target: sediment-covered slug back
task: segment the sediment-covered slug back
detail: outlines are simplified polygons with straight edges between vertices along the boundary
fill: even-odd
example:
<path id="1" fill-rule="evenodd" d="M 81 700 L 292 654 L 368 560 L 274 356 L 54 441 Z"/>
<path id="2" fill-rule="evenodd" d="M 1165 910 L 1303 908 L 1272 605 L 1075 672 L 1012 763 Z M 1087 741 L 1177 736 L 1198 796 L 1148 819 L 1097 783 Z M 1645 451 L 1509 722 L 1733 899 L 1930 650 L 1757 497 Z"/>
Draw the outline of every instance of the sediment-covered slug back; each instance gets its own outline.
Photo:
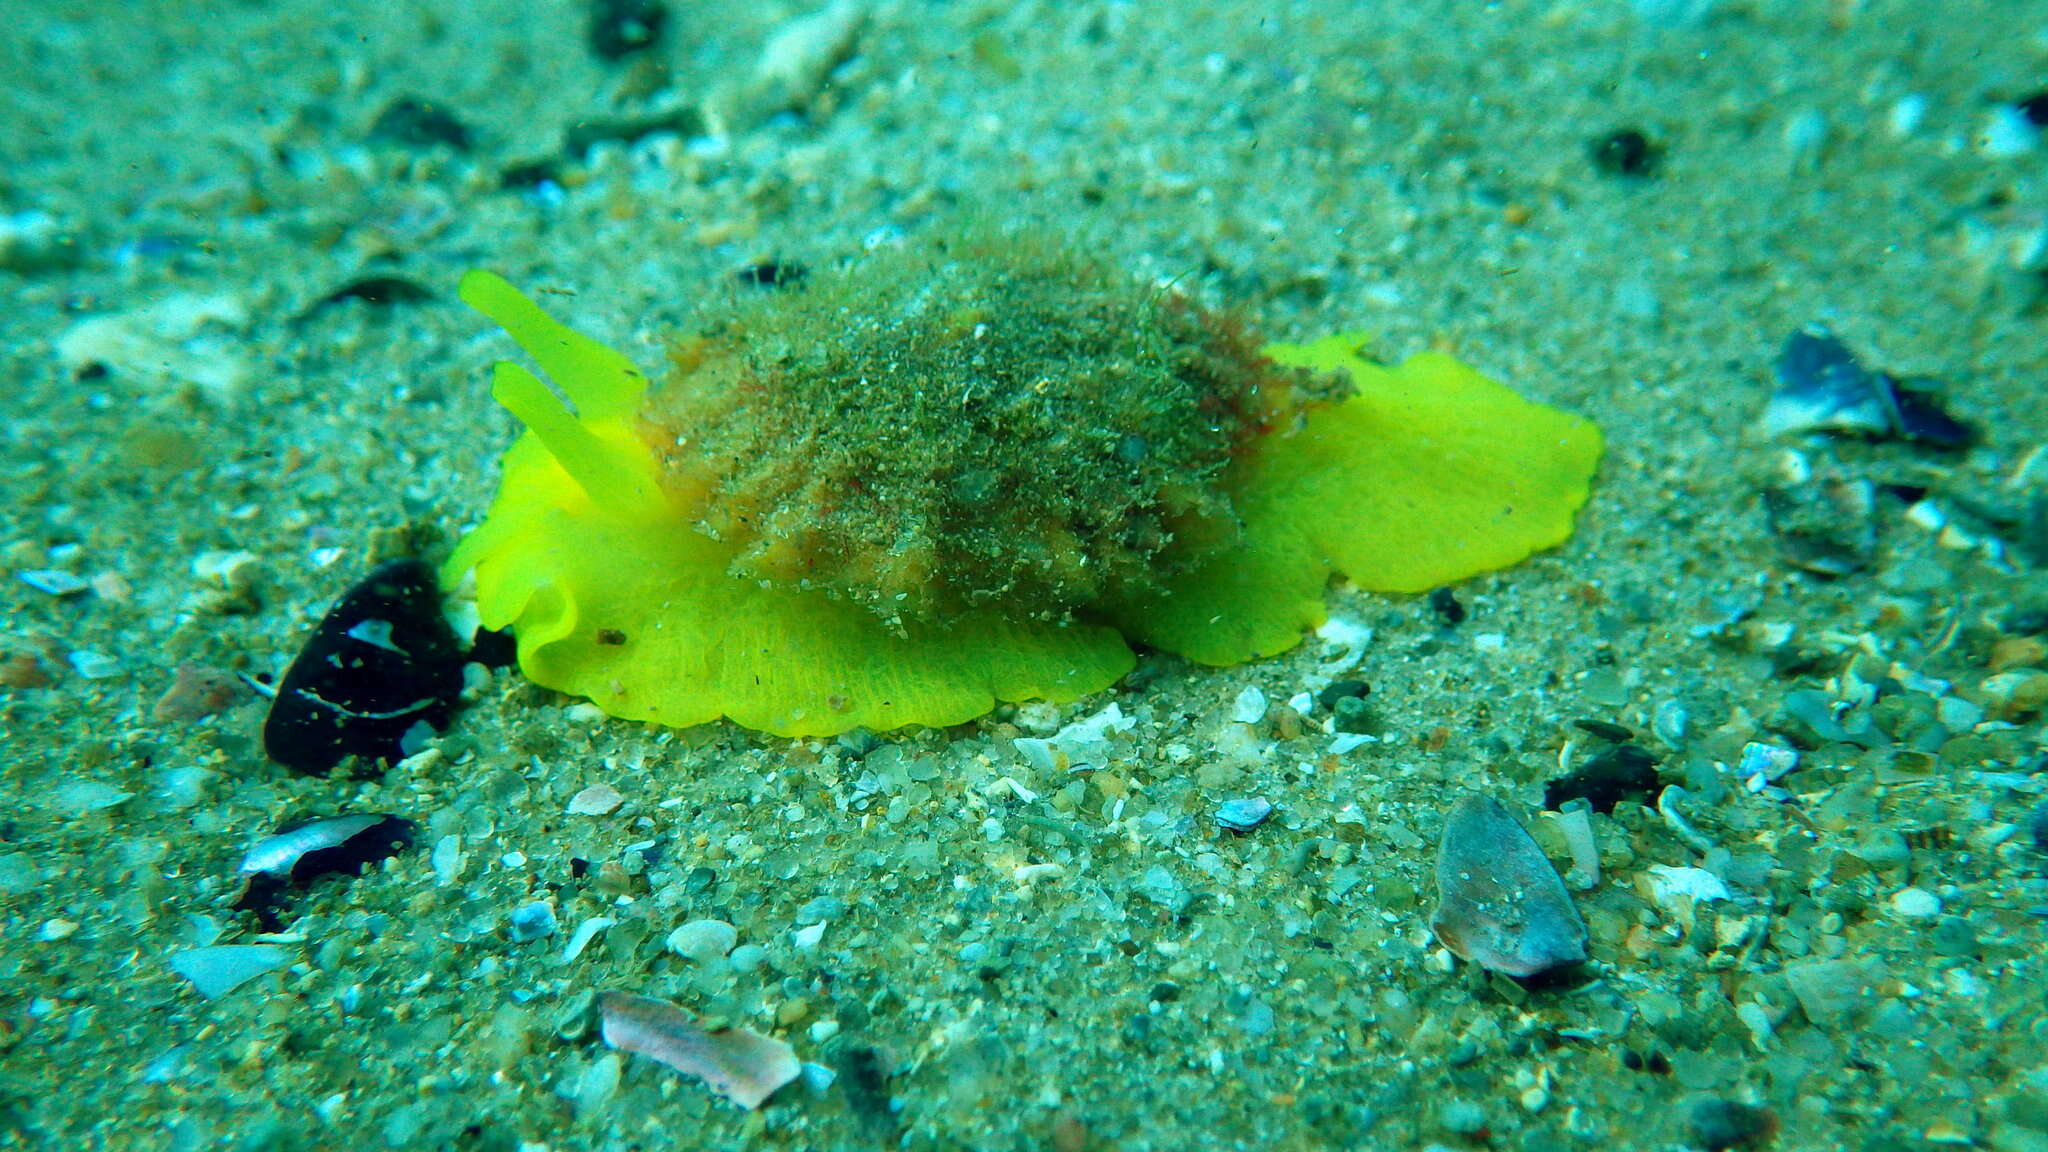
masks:
<path id="1" fill-rule="evenodd" d="M 588 698 L 613 715 L 683 727 L 720 717 L 787 737 L 967 721 L 1005 700 L 1071 700 L 1109 686 L 1133 665 L 1126 637 L 1215 665 L 1279 653 L 1323 619 L 1326 580 L 1336 571 L 1373 590 L 1415 592 L 1511 563 L 1567 538 L 1601 452 L 1598 430 L 1579 418 L 1527 401 L 1448 356 L 1427 352 L 1390 369 L 1364 360 L 1358 335 L 1261 348 L 1236 319 L 1039 241 L 968 239 L 869 257 L 789 290 L 711 310 L 670 347 L 665 378 L 654 384 L 622 356 L 558 323 L 495 274 L 470 273 L 461 296 L 511 334 L 560 392 L 512 362 L 497 365 L 493 395 L 527 426 L 505 458 L 497 499 L 442 571 L 450 583 L 473 569 L 482 623 L 515 630 L 521 667 L 537 683 Z"/>

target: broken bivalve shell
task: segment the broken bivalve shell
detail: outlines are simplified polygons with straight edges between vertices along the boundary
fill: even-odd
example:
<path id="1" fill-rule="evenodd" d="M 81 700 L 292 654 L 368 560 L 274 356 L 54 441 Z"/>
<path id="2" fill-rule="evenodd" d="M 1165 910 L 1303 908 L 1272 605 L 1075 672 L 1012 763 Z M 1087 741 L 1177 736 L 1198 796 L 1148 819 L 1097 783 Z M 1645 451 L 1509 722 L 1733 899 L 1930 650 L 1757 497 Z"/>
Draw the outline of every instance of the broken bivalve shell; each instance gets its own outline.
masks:
<path id="1" fill-rule="evenodd" d="M 1779 386 L 1768 402 L 1759 423 L 1765 435 L 1776 436 L 1812 432 L 1846 433 L 1877 439 L 1899 439 L 1946 449 L 1965 447 L 1977 436 L 1975 427 L 1948 414 L 1936 396 L 1940 383 L 1925 379 L 1902 380 L 1884 371 L 1865 367 L 1843 342 L 1822 326 L 1797 330 L 1787 339 L 1773 368 Z"/>
<path id="2" fill-rule="evenodd" d="M 238 870 L 248 881 L 234 907 L 254 913 L 266 932 L 282 930 L 290 894 L 330 875 L 360 876 L 370 868 L 412 846 L 418 830 L 414 822 L 388 813 L 324 817 L 290 825 L 254 844 L 242 860 Z"/>
<path id="3" fill-rule="evenodd" d="M 252 847 L 240 863 L 239 872 L 246 874 L 265 873 L 285 876 L 298 867 L 307 855 L 344 846 L 359 835 L 387 822 L 399 818 L 380 814 L 340 816 L 306 821 L 264 838 Z M 395 827 L 393 839 L 409 839 Z"/>
<path id="4" fill-rule="evenodd" d="M 269 758 L 304 774 L 323 775 L 352 755 L 370 761 L 395 762 L 417 751 L 449 723 L 464 686 L 463 649 L 442 614 L 442 599 L 434 569 L 411 559 L 384 563 L 348 592 L 320 621 L 281 681 L 263 729 L 263 746 Z"/>
<path id="5" fill-rule="evenodd" d="M 659 999 L 619 992 L 605 992 L 598 997 L 602 1038 L 607 1046 L 657 1061 L 704 1082 L 713 1091 L 750 1110 L 760 1107 L 769 1096 L 798 1077 L 802 1065 L 788 1044 L 742 1027 L 708 1030 L 681 1008 Z"/>
<path id="6" fill-rule="evenodd" d="M 1528 977 L 1586 960 L 1587 930 L 1558 873 L 1526 830 L 1497 800 L 1472 795 L 1456 803 L 1446 819 L 1437 862 L 1438 905 L 1430 923 L 1435 936 L 1455 955 L 1489 970 L 1515 977 Z"/>

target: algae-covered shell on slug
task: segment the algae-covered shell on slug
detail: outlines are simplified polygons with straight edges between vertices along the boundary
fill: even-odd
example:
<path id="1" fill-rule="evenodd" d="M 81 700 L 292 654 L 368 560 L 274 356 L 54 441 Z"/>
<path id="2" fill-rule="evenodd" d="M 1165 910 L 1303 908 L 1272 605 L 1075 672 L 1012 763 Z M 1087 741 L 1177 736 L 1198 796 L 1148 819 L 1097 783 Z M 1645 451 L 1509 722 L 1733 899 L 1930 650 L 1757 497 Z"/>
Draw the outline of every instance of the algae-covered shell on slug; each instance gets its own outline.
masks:
<path id="1" fill-rule="evenodd" d="M 1516 561 L 1566 539 L 1598 461 L 1601 437 L 1588 421 L 1524 399 L 1451 357 L 1432 351 L 1387 368 L 1364 359 L 1357 334 L 1260 348 L 1236 321 L 1051 247 L 963 243 L 863 262 L 707 319 L 671 350 L 672 373 L 656 388 L 627 358 L 556 322 L 499 276 L 477 271 L 463 280 L 462 297 L 505 328 L 560 391 L 510 361 L 497 365 L 493 395 L 527 427 L 505 456 L 497 498 L 442 570 L 450 583 L 473 569 L 483 624 L 514 629 L 522 670 L 537 683 L 588 698 L 612 715 L 683 727 L 719 718 L 790 737 L 966 721 L 1004 700 L 1072 700 L 1111 685 L 1132 666 L 1131 640 L 1219 666 L 1282 652 L 1323 619 L 1325 583 L 1334 571 L 1373 591 L 1418 592 Z"/>

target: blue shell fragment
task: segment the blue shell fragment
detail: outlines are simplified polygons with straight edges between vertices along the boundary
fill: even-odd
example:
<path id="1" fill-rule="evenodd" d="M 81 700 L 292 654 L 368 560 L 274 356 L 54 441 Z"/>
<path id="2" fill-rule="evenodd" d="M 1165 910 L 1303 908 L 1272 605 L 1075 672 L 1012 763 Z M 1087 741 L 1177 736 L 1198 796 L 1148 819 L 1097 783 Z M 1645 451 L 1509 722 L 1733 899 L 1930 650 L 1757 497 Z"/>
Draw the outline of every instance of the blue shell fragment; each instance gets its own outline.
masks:
<path id="1" fill-rule="evenodd" d="M 1219 805 L 1215 818 L 1218 825 L 1227 831 L 1239 834 L 1248 834 L 1266 820 L 1275 807 L 1264 796 L 1228 800 Z"/>
<path id="2" fill-rule="evenodd" d="M 1939 382 L 1924 379 L 1902 380 L 1886 372 L 1865 367 L 1843 342 L 1822 326 L 1798 330 L 1786 339 L 1773 369 L 1779 386 L 1766 406 L 1760 423 L 1767 434 L 1780 435 L 1817 431 L 1906 440 L 1943 448 L 1963 447 L 1975 438 L 1975 429 L 1945 412 L 1934 394 Z"/>

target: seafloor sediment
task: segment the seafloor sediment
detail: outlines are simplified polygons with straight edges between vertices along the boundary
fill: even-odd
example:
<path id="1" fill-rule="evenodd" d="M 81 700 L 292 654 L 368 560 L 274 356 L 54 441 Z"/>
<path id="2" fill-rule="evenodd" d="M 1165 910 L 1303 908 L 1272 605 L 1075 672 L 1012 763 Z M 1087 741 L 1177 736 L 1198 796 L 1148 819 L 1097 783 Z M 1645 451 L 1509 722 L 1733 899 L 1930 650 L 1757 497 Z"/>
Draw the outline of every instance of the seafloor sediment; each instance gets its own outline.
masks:
<path id="1" fill-rule="evenodd" d="M 0 469 L 0 1142 L 32 1147 L 911 1148 L 2048 1148 L 2042 715 L 2048 685 L 2042 118 L 2048 22 L 2010 5 L 1653 3 L 1399 6 L 1350 3 L 672 6 L 609 4 L 601 37 L 585 5 L 318 5 L 42 5 L 0 44 L 0 371 L 9 382 Z M 1604 428 L 1611 448 L 1577 535 L 1561 549 L 1430 599 L 1332 592 L 1339 629 L 1276 660 L 1218 672 L 1151 656 L 1117 689 L 1068 708 L 1008 707 L 960 729 L 812 742 L 622 724 L 498 670 L 475 672 L 450 730 L 380 776 L 301 777 L 263 758 L 261 698 L 324 611 L 380 558 L 444 551 L 480 515 L 511 428 L 485 391 L 503 340 L 452 299 L 461 272 L 486 265 L 542 291 L 551 309 L 649 363 L 694 296 L 786 290 L 780 270 L 834 262 L 968 209 L 1066 232 L 1132 274 L 1247 309 L 1275 339 L 1370 328 L 1391 356 L 1437 345 Z M 1565 876 L 1589 935 L 1585 968 L 1533 988 L 1459 962 L 1430 935 L 1436 840 L 1454 798 L 1476 790 L 1521 817 Z M 1978 429 L 1971 446 L 1757 428 L 1786 336 L 1815 322 Z M 599 1039 L 593 1004 L 607 989 L 653 996 L 790 1043 L 804 1072 L 755 1112 Z M 411 849 L 288 894 L 275 928 L 237 907 L 244 852 L 298 817 L 388 813 L 418 825 Z M 1547 785 L 1590 760 L 1654 775 L 1589 820 L 1596 861 L 1544 805 Z M 222 945 L 255 976 L 230 989 L 192 951 Z"/>

